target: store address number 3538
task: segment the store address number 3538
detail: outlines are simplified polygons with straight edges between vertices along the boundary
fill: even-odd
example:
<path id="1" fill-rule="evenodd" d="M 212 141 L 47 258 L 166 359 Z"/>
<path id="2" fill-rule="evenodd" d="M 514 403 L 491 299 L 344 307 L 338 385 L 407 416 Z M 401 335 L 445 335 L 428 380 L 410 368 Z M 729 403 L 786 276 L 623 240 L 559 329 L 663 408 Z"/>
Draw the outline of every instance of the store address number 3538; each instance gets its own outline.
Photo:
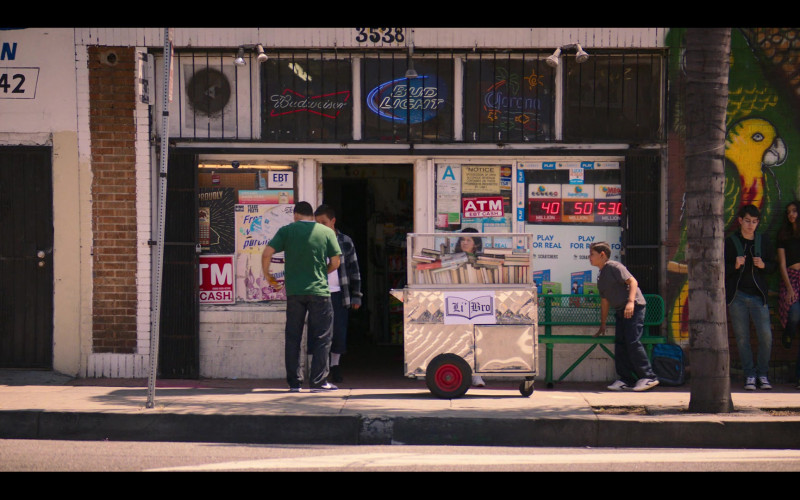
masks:
<path id="1" fill-rule="evenodd" d="M 359 43 L 401 43 L 405 41 L 405 33 L 404 28 L 355 28 L 356 34 L 355 41 Z"/>

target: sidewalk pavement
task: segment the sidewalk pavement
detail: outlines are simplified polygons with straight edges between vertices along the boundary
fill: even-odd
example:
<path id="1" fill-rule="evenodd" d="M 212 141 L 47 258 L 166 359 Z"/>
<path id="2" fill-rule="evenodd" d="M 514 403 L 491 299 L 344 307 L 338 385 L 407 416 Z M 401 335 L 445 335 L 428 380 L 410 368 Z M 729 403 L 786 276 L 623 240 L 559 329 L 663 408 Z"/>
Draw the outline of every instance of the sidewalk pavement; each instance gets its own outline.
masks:
<path id="1" fill-rule="evenodd" d="M 788 384 L 775 384 L 774 390 L 747 392 L 734 384 L 732 389 L 735 411 L 728 414 L 689 414 L 690 386 L 658 387 L 646 392 L 610 392 L 604 383 L 558 383 L 551 390 L 538 380 L 532 397 L 521 397 L 517 380 L 488 380 L 485 388 L 471 388 L 464 397 L 452 400 L 438 399 L 429 392 L 423 381 L 391 376 L 350 377 L 337 391 L 322 393 L 289 393 L 283 380 L 157 380 L 153 408 L 147 408 L 147 379 L 75 379 L 49 371 L 0 370 L 0 439 L 35 439 L 223 442 L 275 444 L 371 444 L 608 447 L 800 448 L 800 391 Z"/>

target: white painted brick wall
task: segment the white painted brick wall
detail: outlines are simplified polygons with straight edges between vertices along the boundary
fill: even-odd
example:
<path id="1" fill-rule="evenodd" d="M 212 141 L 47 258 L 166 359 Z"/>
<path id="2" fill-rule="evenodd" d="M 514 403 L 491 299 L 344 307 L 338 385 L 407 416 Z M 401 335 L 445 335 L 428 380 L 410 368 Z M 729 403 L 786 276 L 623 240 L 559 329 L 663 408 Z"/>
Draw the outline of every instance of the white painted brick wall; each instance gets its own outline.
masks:
<path id="1" fill-rule="evenodd" d="M 140 378 L 147 377 L 149 356 L 145 355 L 131 354 L 94 353 L 88 356 L 88 361 L 85 378 Z"/>
<path id="2" fill-rule="evenodd" d="M 219 307 L 200 309 L 200 376 L 206 378 L 273 379 L 283 379 L 286 375 L 284 361 L 284 340 L 285 304 L 263 304 L 233 308 Z"/>
<path id="3" fill-rule="evenodd" d="M 152 174 L 149 118 L 149 105 L 141 102 L 138 95 L 134 112 L 136 131 L 135 145 L 136 149 L 136 200 L 137 222 L 137 268 L 136 277 L 137 299 L 137 355 L 149 354 L 150 344 L 151 314 L 152 284 L 152 250 L 148 242 L 152 237 L 152 203 L 155 196 L 152 187 Z M 146 52 L 146 48 L 138 47 L 136 52 Z M 155 89 L 151 89 L 151 96 L 155 93 Z"/>

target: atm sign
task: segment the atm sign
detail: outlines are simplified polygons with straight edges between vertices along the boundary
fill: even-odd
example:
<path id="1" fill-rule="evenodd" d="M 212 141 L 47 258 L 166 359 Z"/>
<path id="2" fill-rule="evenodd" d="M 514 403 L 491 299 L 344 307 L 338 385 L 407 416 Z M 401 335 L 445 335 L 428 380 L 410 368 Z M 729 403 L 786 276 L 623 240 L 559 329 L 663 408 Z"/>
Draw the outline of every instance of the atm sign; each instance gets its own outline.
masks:
<path id="1" fill-rule="evenodd" d="M 503 208 L 503 199 L 501 195 L 494 197 L 470 197 L 462 199 L 462 209 L 464 218 L 501 217 L 504 215 Z"/>
<path id="2" fill-rule="evenodd" d="M 234 255 L 201 255 L 199 259 L 199 298 L 201 304 L 228 304 L 235 303 L 234 282 Z"/>

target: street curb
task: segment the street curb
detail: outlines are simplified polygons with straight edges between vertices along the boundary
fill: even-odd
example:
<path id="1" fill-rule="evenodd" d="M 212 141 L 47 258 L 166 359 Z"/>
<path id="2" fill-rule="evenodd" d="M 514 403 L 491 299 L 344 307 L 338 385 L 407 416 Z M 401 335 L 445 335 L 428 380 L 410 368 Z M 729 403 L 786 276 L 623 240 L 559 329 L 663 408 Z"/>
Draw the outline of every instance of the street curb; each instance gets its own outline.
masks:
<path id="1" fill-rule="evenodd" d="M 646 420 L 610 418 L 477 418 L 397 417 L 354 415 L 309 416 L 301 415 L 249 415 L 131 414 L 11 410 L 0 412 L 0 439 L 17 439 L 204 442 L 267 444 L 387 445 L 444 445 L 552 447 L 705 448 L 800 449 L 800 421 L 669 421 L 650 417 Z"/>
<path id="2" fill-rule="evenodd" d="M 138 415 L 110 413 L 29 411 L 0 411 L 0 438 L 9 439 L 93 440 L 134 441 L 213 442 L 271 444 L 357 444 L 359 432 L 359 418 L 352 416 L 257 415 L 201 415 L 172 414 Z"/>

